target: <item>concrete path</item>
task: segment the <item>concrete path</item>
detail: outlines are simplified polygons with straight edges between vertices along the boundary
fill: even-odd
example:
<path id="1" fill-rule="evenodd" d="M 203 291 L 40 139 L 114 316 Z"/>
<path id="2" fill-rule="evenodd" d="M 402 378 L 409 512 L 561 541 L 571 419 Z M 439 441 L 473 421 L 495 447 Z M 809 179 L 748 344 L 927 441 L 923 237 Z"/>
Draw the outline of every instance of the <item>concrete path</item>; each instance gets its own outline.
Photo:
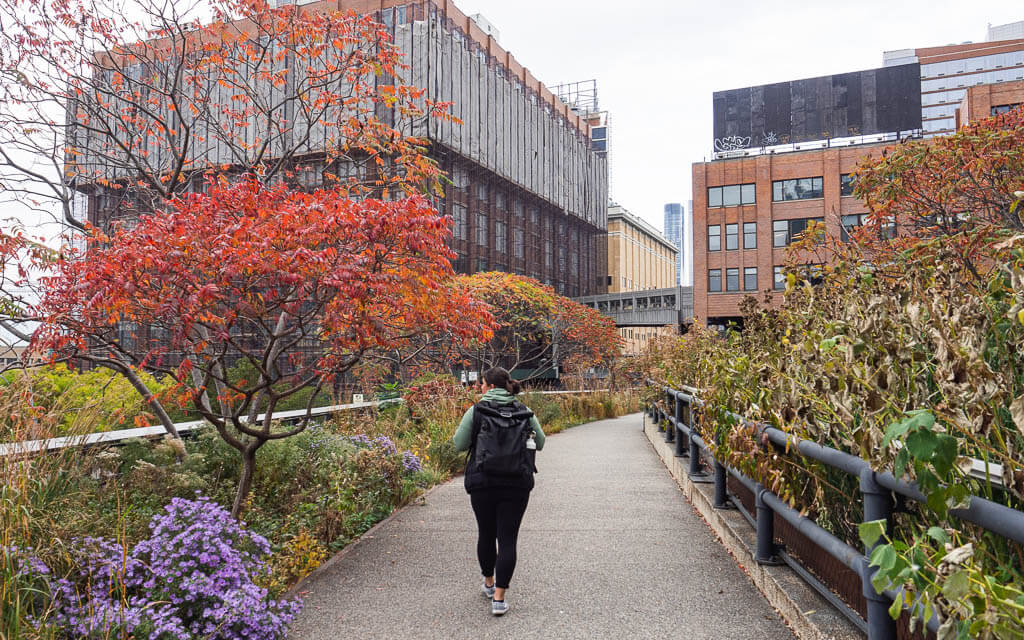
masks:
<path id="1" fill-rule="evenodd" d="M 642 413 L 580 426 L 551 437 L 536 458 L 539 471 L 519 537 L 518 565 L 506 598 L 512 609 L 502 618 L 491 617 L 489 601 L 482 595 L 475 553 L 475 521 L 460 478 L 432 490 L 423 504 L 405 508 L 300 585 L 306 607 L 289 635 L 300 640 L 458 638 L 589 638 L 793 639 L 791 632 L 691 508 L 641 431 Z"/>

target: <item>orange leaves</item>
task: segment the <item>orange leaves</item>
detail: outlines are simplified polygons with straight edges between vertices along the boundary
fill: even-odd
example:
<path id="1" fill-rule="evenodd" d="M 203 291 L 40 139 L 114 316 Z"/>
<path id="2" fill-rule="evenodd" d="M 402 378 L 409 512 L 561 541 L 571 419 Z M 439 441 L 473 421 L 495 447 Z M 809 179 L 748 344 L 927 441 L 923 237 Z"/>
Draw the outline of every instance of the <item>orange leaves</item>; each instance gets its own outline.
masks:
<path id="1" fill-rule="evenodd" d="M 252 180 L 236 184 L 213 184 L 208 195 L 193 194 L 174 202 L 170 213 L 142 217 L 136 227 L 114 233 L 108 246 L 93 245 L 82 261 L 62 263 L 60 281 L 44 302 L 51 317 L 77 317 L 76 325 L 64 328 L 73 335 L 98 336 L 129 317 L 140 325 L 161 327 L 182 352 L 193 354 L 191 363 L 180 368 L 175 375 L 184 380 L 193 366 L 209 371 L 209 359 L 226 351 L 248 353 L 259 362 L 266 344 L 278 340 L 303 357 L 308 371 L 327 372 L 333 367 L 351 366 L 350 359 L 362 350 L 392 346 L 417 333 L 438 331 L 468 338 L 488 336 L 490 318 L 484 304 L 451 285 L 447 224 L 425 199 L 415 198 L 394 202 L 348 200 L 335 191 L 289 192 L 282 186 L 269 189 Z M 169 350 L 170 343 L 155 348 Z"/>

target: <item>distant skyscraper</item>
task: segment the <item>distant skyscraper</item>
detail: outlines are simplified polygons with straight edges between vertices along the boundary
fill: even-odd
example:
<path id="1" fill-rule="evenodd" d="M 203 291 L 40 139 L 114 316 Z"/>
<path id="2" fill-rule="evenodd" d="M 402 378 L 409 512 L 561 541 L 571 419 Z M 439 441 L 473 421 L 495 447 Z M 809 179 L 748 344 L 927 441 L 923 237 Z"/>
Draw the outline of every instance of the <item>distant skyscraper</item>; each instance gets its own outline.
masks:
<path id="1" fill-rule="evenodd" d="M 683 206 L 679 203 L 669 203 L 664 205 L 664 226 L 665 236 L 679 251 L 676 261 L 676 282 L 677 286 L 683 283 L 683 268 L 691 251 L 685 245 L 685 218 Z"/>

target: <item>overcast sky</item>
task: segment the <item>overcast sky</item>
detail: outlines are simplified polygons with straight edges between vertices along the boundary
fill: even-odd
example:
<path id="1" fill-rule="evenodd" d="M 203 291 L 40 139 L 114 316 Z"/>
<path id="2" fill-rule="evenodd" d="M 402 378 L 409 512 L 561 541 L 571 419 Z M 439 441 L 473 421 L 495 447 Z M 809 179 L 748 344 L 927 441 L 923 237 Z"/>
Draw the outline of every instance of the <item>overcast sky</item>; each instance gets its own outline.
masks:
<path id="1" fill-rule="evenodd" d="M 662 229 L 663 204 L 691 199 L 691 163 L 709 159 L 712 147 L 712 92 L 721 90 L 882 67 L 882 51 L 985 40 L 987 26 L 1024 20 L 1024 0 L 854 0 L 722 0 L 716 1 L 651 0 L 629 3 L 592 0 L 454 0 L 465 14 L 481 13 L 500 31 L 500 43 L 545 84 L 597 79 L 600 108 L 610 113 L 612 199 Z"/>

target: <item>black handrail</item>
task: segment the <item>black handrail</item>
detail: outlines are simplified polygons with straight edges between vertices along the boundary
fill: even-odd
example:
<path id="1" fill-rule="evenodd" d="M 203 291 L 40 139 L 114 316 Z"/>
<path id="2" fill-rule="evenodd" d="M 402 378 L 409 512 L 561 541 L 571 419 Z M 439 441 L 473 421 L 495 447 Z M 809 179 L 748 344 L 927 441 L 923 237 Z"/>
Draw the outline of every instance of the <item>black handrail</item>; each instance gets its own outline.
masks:
<path id="1" fill-rule="evenodd" d="M 831 556 L 858 574 L 861 578 L 862 592 L 867 602 L 867 621 L 847 606 L 839 607 L 841 611 L 867 633 L 869 640 L 896 640 L 896 624 L 888 612 L 894 598 L 901 597 L 899 591 L 887 590 L 879 595 L 870 581 L 877 569 L 868 565 L 871 552 L 881 541 L 861 552 L 825 530 L 758 483 L 713 457 L 706 444 L 694 428 L 692 408 L 702 406 L 703 402 L 694 395 L 648 380 L 648 384 L 663 389 L 666 407 L 672 407 L 671 413 L 657 404 L 649 406 L 649 412 L 665 435 L 666 442 L 676 442 L 676 456 L 684 455 L 684 443 L 689 442 L 689 476 L 698 479 L 704 475 L 699 468 L 702 454 L 713 458 L 715 491 L 714 508 L 723 508 L 729 500 L 726 483 L 729 473 L 741 482 L 755 496 L 757 538 L 756 561 L 760 564 L 777 564 L 781 559 L 792 565 L 794 561 L 775 547 L 773 513 L 778 515 Z M 891 533 L 894 493 L 924 503 L 926 498 L 914 483 L 894 477 L 890 472 L 876 472 L 867 461 L 853 455 L 800 438 L 770 426 L 750 421 L 730 412 L 730 417 L 742 424 L 752 425 L 770 442 L 786 451 L 792 451 L 859 478 L 864 510 L 864 521 L 886 520 L 886 532 Z M 1024 543 L 1024 513 L 978 496 L 971 496 L 967 508 L 951 509 L 949 514 L 1019 543 Z M 816 581 L 808 583 L 834 603 L 837 598 L 821 584 Z M 938 627 L 937 617 L 933 616 L 925 624 L 933 633 Z"/>

